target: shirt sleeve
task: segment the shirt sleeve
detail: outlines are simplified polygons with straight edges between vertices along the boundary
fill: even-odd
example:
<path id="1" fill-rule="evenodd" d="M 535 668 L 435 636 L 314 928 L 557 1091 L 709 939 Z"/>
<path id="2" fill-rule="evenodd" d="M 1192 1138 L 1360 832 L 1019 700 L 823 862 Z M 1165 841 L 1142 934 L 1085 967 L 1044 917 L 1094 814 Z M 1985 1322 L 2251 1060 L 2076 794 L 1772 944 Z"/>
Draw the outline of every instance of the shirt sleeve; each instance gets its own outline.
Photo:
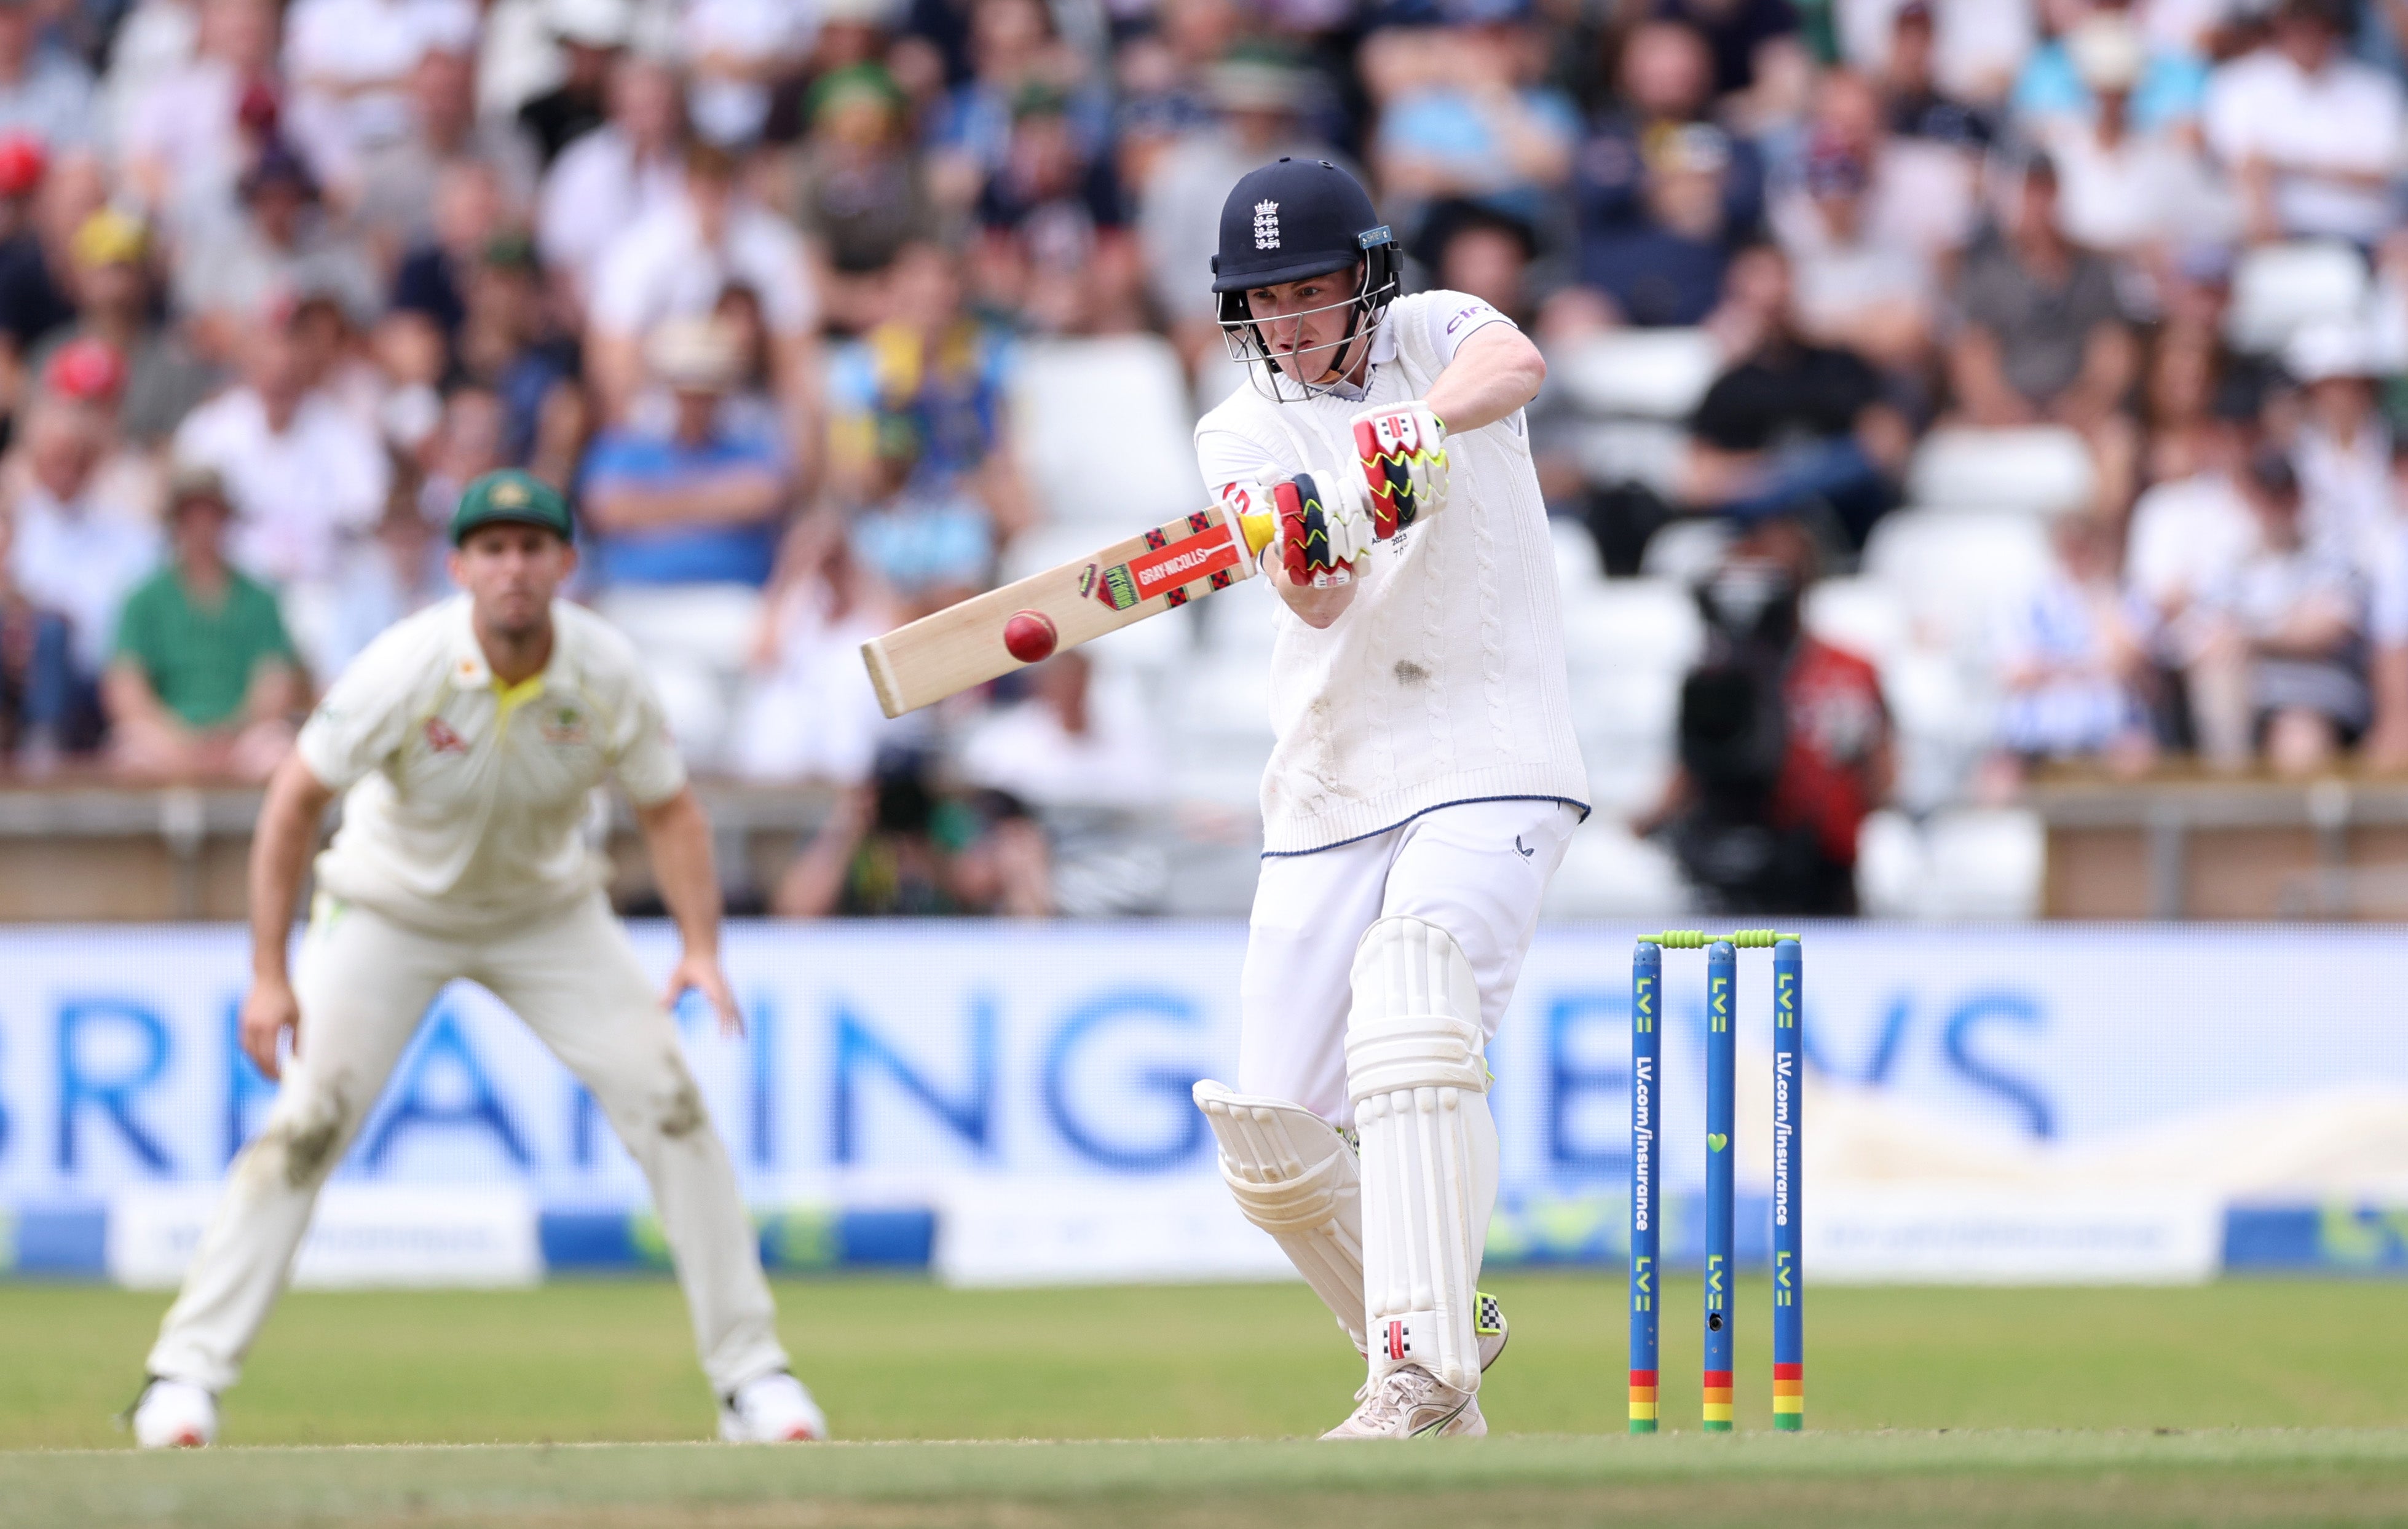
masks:
<path id="1" fill-rule="evenodd" d="M 1213 425 L 1208 422 L 1198 426 L 1196 436 L 1198 460 L 1208 492 L 1216 496 L 1231 483 L 1273 480 L 1287 478 L 1299 469 L 1283 462 L 1268 445 L 1228 425 Z"/>
<path id="2" fill-rule="evenodd" d="M 630 674 L 626 697 L 615 718 L 608 756 L 612 771 L 630 800 L 639 807 L 654 806 L 670 798 L 686 785 L 687 772 L 669 733 L 664 709 L 648 679 L 639 671 Z"/>
<path id="3" fill-rule="evenodd" d="M 1481 298 L 1466 293 L 1445 291 L 1435 291 L 1418 295 L 1424 305 L 1423 313 L 1428 341 L 1442 366 L 1451 363 L 1466 339 L 1492 323 L 1518 329 L 1506 315 Z"/>
<path id="4" fill-rule="evenodd" d="M 420 691 L 420 635 L 408 628 L 395 628 L 370 644 L 329 689 L 300 732 L 295 749 L 312 775 L 330 791 L 342 792 L 384 764 L 405 742 Z"/>
<path id="5" fill-rule="evenodd" d="M 155 624 L 150 618 L 151 603 L 147 597 L 148 585 L 137 586 L 120 609 L 110 651 L 112 662 L 131 662 L 142 670 L 147 677 L 156 671 L 153 662 L 155 644 L 151 641 Z"/>
<path id="6" fill-rule="evenodd" d="M 653 316 L 656 261 L 649 228 L 642 224 L 603 246 L 595 264 L 589 315 L 595 329 L 622 334 L 640 334 Z"/>

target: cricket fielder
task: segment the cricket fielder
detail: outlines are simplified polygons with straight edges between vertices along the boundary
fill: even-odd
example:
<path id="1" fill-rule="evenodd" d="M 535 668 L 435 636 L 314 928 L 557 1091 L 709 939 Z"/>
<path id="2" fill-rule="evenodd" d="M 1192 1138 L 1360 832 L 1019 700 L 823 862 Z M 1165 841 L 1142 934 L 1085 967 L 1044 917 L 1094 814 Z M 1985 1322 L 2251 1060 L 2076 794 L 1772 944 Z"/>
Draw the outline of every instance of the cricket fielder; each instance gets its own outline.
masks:
<path id="1" fill-rule="evenodd" d="M 1326 1437 L 1478 1436 L 1487 1431 L 1475 1393 L 1506 1336 L 1501 1314 L 1475 1287 L 1496 1190 L 1497 1149 L 1484 1058 L 1527 950 L 1544 889 L 1586 807 L 1587 780 L 1571 725 L 1552 546 L 1522 413 L 1545 376 L 1540 352 L 1501 313 L 1479 299 L 1444 290 L 1398 297 L 1397 245 L 1358 183 L 1327 162 L 1282 160 L 1246 175 L 1225 204 L 1213 273 L 1223 328 L 1250 381 L 1203 418 L 1196 436 L 1207 484 L 1233 512 L 1277 509 L 1281 534 L 1264 551 L 1282 598 L 1270 679 L 1275 744 L 1261 792 L 1267 842 L 1242 974 L 1237 1088 L 1205 1080 L 1194 1091 L 1216 1135 L 1224 1176 L 1247 1217 L 1276 1238 L 1369 1363 L 1355 1411 Z"/>
<path id="2" fill-rule="evenodd" d="M 235 1161 L 222 1201 L 146 1365 L 151 1377 L 133 1413 L 139 1445 L 206 1445 L 216 1436 L 216 1393 L 229 1386 L 283 1285 L 316 1198 L 437 993 L 455 978 L 480 982 L 515 1011 L 584 1083 L 647 1178 L 688 1304 L 703 1368 L 721 1401 L 720 1436 L 730 1442 L 821 1438 L 821 1411 L 788 1370 L 752 1229 L 725 1151 L 681 1056 L 675 1025 L 601 893 L 601 866 L 579 831 L 594 788 L 614 776 L 633 802 L 683 946 L 666 1000 L 699 989 L 733 1034 L 742 1022 L 717 954 L 720 909 L 707 825 L 630 642 L 589 612 L 553 597 L 577 563 L 567 504 L 539 479 L 507 470 L 471 483 L 452 518 L 451 572 L 466 593 L 390 628 L 336 682 L 268 787 L 249 871 L 254 976 L 239 1019 L 243 1050 L 271 1079 L 280 1076 L 280 1038 L 293 1039 L 279 1093 L 261 1134 Z M 343 792 L 343 823 L 317 865 L 317 892 L 291 979 L 286 953 L 298 889 L 325 807 Z"/>

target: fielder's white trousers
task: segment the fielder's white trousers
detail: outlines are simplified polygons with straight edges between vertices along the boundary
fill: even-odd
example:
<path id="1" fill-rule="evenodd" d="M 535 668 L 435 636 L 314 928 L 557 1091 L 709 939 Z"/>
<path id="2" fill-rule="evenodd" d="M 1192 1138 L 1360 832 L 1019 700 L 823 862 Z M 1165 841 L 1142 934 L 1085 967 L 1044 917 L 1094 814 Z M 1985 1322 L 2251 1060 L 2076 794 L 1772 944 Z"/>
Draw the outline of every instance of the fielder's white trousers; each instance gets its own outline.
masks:
<path id="1" fill-rule="evenodd" d="M 1351 998 L 1351 969 L 1357 944 L 1371 923 L 1392 915 L 1418 918 L 1446 930 L 1467 954 L 1481 993 L 1483 1029 L 1494 1039 L 1533 936 L 1543 893 L 1581 817 L 1575 808 L 1554 801 L 1515 800 L 1465 804 L 1435 809 L 1381 835 L 1309 854 L 1265 858 L 1258 880 L 1243 971 L 1237 1091 L 1292 1101 L 1340 1125 L 1351 1123 L 1344 1042 Z"/>
<path id="2" fill-rule="evenodd" d="M 590 1091 L 647 1179 L 688 1305 L 703 1368 L 720 1395 L 787 1366 L 752 1224 L 727 1157 L 681 1052 L 675 1028 L 620 925 L 598 893 L 556 915 L 472 939 L 431 936 L 355 905 L 320 898 L 296 963 L 295 988 L 301 1013 L 299 1047 L 260 1135 L 236 1160 L 216 1212 L 147 1364 L 150 1373 L 222 1392 L 237 1379 L 242 1359 L 280 1293 L 321 1185 L 342 1156 L 434 996 L 454 978 L 480 982 L 516 1012 Z"/>

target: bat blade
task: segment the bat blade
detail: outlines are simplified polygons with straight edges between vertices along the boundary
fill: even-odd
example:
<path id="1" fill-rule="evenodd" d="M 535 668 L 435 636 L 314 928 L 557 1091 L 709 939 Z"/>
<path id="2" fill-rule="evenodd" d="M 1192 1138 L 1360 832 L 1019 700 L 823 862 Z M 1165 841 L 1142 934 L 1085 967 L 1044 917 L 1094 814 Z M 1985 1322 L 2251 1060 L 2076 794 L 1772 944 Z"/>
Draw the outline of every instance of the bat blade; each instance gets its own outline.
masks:
<path id="1" fill-rule="evenodd" d="M 1072 648 L 1255 575 L 1255 555 L 1274 533 L 1270 517 L 1234 517 L 1218 505 L 1073 561 L 963 601 L 863 644 L 862 654 L 885 715 L 893 719 L 1025 666 L 1006 647 L 1005 627 L 1021 612 L 1036 612 L 1052 622 L 1056 634 L 1054 652 Z"/>

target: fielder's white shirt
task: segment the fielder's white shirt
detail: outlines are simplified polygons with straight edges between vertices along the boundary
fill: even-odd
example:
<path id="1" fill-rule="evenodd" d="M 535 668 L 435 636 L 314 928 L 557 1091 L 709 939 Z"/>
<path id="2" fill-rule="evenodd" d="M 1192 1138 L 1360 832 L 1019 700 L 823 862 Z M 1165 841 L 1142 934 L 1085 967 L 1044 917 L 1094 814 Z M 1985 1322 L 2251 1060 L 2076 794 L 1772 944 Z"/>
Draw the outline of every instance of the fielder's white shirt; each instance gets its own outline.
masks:
<path id="1" fill-rule="evenodd" d="M 632 643 L 589 610 L 555 602 L 553 652 L 542 673 L 514 687 L 499 687 L 471 630 L 468 598 L 463 595 L 402 621 L 377 638 L 338 679 L 302 731 L 297 746 L 303 762 L 324 785 L 346 793 L 341 828 L 316 864 L 320 888 L 437 935 L 473 935 L 566 906 L 601 887 L 606 869 L 580 832 L 592 792 L 613 777 L 639 807 L 666 800 L 685 785 L 685 772 Z"/>
<path id="2" fill-rule="evenodd" d="M 1372 550 L 1355 568 L 1358 588 L 1347 610 L 1326 629 L 1314 631 L 1280 603 L 1270 690 L 1276 743 L 1261 788 L 1267 854 L 1308 853 L 1381 833 L 1436 807 L 1473 801 L 1540 798 L 1587 809 L 1588 779 L 1572 728 L 1552 543 L 1521 410 L 1502 422 L 1448 437 L 1449 486 L 1444 510 Z M 1420 399 L 1469 335 L 1508 319 L 1483 300 L 1439 290 L 1398 299 L 1375 329 L 1366 387 L 1277 404 L 1246 382 L 1199 422 L 1195 439 L 1208 487 L 1283 478 L 1298 472 L 1358 474 L 1349 421 L 1365 407 Z"/>

